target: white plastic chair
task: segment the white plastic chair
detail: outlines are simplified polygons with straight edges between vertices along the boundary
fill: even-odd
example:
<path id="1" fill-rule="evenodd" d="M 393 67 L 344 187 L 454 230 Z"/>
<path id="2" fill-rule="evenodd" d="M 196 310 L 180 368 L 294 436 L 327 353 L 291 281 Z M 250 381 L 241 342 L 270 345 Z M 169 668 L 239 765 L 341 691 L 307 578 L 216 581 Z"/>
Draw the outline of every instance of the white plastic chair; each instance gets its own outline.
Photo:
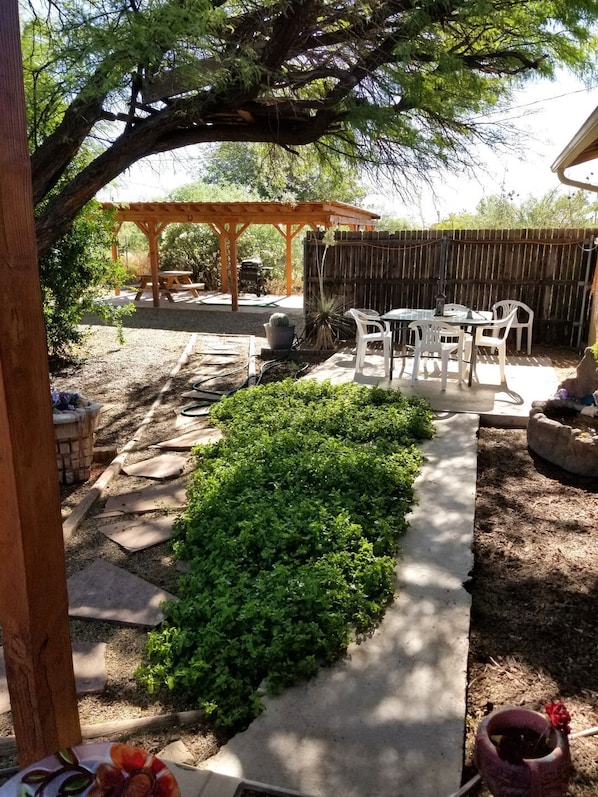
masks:
<path id="1" fill-rule="evenodd" d="M 506 342 L 512 325 L 517 315 L 517 308 L 514 308 L 508 315 L 501 319 L 488 322 L 486 325 L 477 327 L 475 332 L 474 345 L 479 348 L 488 348 L 498 353 L 501 383 L 505 382 L 506 350 Z"/>
<path id="2" fill-rule="evenodd" d="M 495 319 L 500 319 L 506 317 L 514 309 L 517 311 L 516 316 L 510 327 L 516 331 L 516 350 L 520 352 L 522 344 L 522 330 L 527 330 L 526 334 L 527 344 L 527 354 L 531 356 L 532 332 L 534 317 L 534 311 L 527 305 L 522 302 L 515 300 L 502 300 L 495 303 L 491 308 Z"/>
<path id="3" fill-rule="evenodd" d="M 369 343 L 381 342 L 383 346 L 384 366 L 384 376 L 390 376 L 390 370 L 392 339 L 392 332 L 388 324 L 380 320 L 378 314 L 373 314 L 373 311 L 365 311 L 352 308 L 347 313 L 356 323 L 356 344 L 355 373 L 362 373 Z"/>
<path id="4" fill-rule="evenodd" d="M 448 362 L 451 354 L 457 354 L 458 372 L 458 381 L 462 383 L 463 353 L 465 336 L 463 330 L 438 320 L 431 320 L 427 321 L 413 321 L 407 327 L 415 333 L 414 358 L 411 385 L 413 386 L 418 376 L 420 360 L 425 354 L 439 355 L 441 359 L 441 390 L 445 392 L 448 375 Z"/>

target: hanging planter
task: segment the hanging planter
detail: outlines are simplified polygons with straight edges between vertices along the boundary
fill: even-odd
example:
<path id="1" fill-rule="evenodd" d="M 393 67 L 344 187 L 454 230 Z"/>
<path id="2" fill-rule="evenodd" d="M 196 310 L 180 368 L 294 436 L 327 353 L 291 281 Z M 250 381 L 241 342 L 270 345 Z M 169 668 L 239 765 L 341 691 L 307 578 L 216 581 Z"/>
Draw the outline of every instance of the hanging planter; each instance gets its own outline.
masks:
<path id="1" fill-rule="evenodd" d="M 70 484 L 87 481 L 90 477 L 96 426 L 102 405 L 90 401 L 73 391 L 51 392 L 57 463 L 60 484 Z"/>
<path id="2" fill-rule="evenodd" d="M 553 703 L 545 707 L 549 716 L 525 708 L 505 707 L 495 710 L 482 721 L 476 734 L 474 755 L 477 768 L 483 782 L 494 797 L 566 797 L 570 771 L 570 755 L 567 735 L 569 716 L 563 703 Z"/>

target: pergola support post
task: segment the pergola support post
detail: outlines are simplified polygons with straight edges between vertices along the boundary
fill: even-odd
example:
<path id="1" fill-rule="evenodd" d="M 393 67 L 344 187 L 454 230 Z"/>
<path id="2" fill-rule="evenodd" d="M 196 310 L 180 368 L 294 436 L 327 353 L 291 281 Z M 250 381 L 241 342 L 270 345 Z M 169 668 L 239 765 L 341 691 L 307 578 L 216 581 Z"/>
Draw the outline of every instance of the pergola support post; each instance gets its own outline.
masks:
<path id="1" fill-rule="evenodd" d="M 165 224 L 157 221 L 144 221 L 146 222 L 135 221 L 136 225 L 143 231 L 148 240 L 150 266 L 150 270 L 152 277 L 152 289 L 153 307 L 160 307 L 160 298 L 158 272 L 159 268 L 158 238 Z"/>
<path id="2" fill-rule="evenodd" d="M 274 226 L 285 239 L 285 274 L 286 296 L 292 296 L 292 244 L 293 240 L 301 231 L 307 225 L 303 224 L 295 225 L 288 223 L 284 225 L 276 224 Z"/>
<path id="3" fill-rule="evenodd" d="M 18 7 L 16 0 L 3 0 L 0 15 L 0 217 L 0 264 L 10 290 L 0 292 L 0 560 L 0 614 L 9 693 L 20 766 L 24 767 L 58 750 L 81 742 L 69 628 L 65 560 L 43 311 L 37 259 L 29 158 L 27 146 Z"/>

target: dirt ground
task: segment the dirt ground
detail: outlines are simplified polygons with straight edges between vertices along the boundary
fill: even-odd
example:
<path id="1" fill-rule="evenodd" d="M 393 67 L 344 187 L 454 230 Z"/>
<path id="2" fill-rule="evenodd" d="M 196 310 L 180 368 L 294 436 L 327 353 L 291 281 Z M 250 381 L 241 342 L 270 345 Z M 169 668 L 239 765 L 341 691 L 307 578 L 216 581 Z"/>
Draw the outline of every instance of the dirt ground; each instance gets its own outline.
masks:
<path id="1" fill-rule="evenodd" d="M 524 705 L 541 710 L 544 703 L 562 698 L 571 712 L 573 732 L 598 725 L 598 554 L 596 480 L 572 475 L 529 454 L 524 430 L 480 428 L 474 550 L 475 564 L 468 587 L 472 596 L 464 781 L 476 773 L 471 760 L 473 737 L 480 719 L 496 705 Z M 75 387 L 90 398 L 105 404 L 96 445 L 121 448 L 132 438 L 162 388 L 162 400 L 144 434 L 147 442 L 172 436 L 173 409 L 196 376 L 223 372 L 223 362 L 205 355 L 211 331 L 202 329 L 186 365 L 177 376 L 168 378 L 190 340 L 190 313 L 179 326 L 169 320 L 169 329 L 131 328 L 125 330 L 126 345 L 120 347 L 112 330 L 93 326 L 84 357 L 78 367 L 54 369 L 53 384 L 60 388 Z M 187 709 L 167 696 L 148 696 L 135 682 L 133 671 L 143 658 L 144 630 L 72 619 L 72 639 L 108 641 L 108 684 L 104 693 L 79 699 L 81 723 L 89 724 Z M 165 544 L 129 556 L 97 531 L 95 516 L 103 508 L 100 501 L 66 545 L 68 575 L 98 556 L 127 568 L 162 588 L 173 591 L 177 574 Z M 155 753 L 174 738 L 181 738 L 197 763 L 214 754 L 223 740 L 202 725 L 130 736 L 130 742 Z M 569 797 L 595 797 L 598 792 L 598 736 L 571 740 L 574 772 Z M 62 489 L 63 516 L 70 514 L 105 466 L 95 465 L 89 483 Z M 573 371 L 579 359 L 576 353 L 563 350 L 536 351 L 551 356 L 562 378 Z M 236 321 L 236 335 L 260 335 L 262 319 L 257 316 Z M 210 389 L 223 390 L 239 384 L 244 374 L 242 370 L 210 383 Z M 225 340 L 239 346 L 237 360 L 244 364 L 248 337 L 231 336 Z M 124 484 L 121 476 L 109 487 L 108 494 L 134 489 L 135 481 Z M 0 715 L 0 736 L 11 733 L 10 714 Z M 141 449 L 131 453 L 131 461 L 148 455 Z M 0 766 L 11 766 L 13 758 L 0 759 Z M 480 787 L 471 794 L 488 795 Z M 220 326 L 226 319 L 213 316 Z"/>

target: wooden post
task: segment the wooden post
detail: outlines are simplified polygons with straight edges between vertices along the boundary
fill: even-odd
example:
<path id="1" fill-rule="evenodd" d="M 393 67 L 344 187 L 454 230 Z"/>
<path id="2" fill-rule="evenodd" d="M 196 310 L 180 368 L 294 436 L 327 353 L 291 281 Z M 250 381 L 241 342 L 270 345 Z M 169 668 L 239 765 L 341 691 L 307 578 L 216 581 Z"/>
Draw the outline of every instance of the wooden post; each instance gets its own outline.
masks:
<path id="1" fill-rule="evenodd" d="M 9 692 L 20 766 L 25 766 L 65 746 L 75 745 L 81 742 L 68 619 L 68 602 L 57 469 L 50 397 L 46 343 L 36 251 L 29 156 L 27 150 L 23 80 L 17 0 L 0 0 L 0 271 L 4 288 L 0 293 L 0 519 L 0 613 Z"/>
<path id="2" fill-rule="evenodd" d="M 150 268 L 152 279 L 152 287 L 153 307 L 160 307 L 160 294 L 158 280 L 159 263 L 158 244 L 158 236 L 166 224 L 153 220 L 146 221 L 135 221 L 136 225 L 146 236 L 148 241 Z"/>
<path id="3" fill-rule="evenodd" d="M 238 265 L 236 223 L 232 223 L 225 225 L 228 229 L 229 233 L 229 252 L 230 258 L 229 263 L 230 267 L 229 271 L 230 279 L 231 305 L 231 310 L 234 312 L 238 311 Z"/>
<path id="4" fill-rule="evenodd" d="M 113 228 L 113 235 L 111 245 L 111 254 L 112 260 L 115 264 L 118 259 L 118 242 L 117 238 L 118 232 L 121 226 L 122 225 L 118 224 Z M 120 285 L 116 284 L 114 289 L 115 295 L 118 296 L 120 295 Z"/>

